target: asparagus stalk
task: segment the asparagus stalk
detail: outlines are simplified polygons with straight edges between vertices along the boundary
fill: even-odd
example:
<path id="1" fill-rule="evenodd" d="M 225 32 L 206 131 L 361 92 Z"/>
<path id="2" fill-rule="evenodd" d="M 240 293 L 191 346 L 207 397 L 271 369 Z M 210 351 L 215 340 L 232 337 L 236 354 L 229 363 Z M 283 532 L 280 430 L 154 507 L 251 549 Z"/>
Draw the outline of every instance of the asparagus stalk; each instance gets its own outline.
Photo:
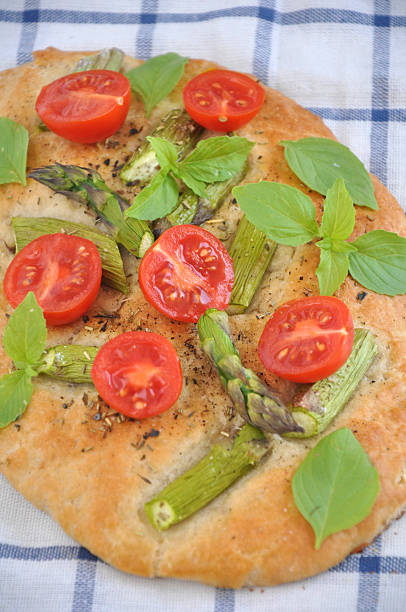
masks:
<path id="1" fill-rule="evenodd" d="M 145 512 L 152 525 L 157 529 L 162 531 L 186 518 L 206 505 L 226 489 L 234 482 L 254 468 L 269 451 L 271 447 L 270 440 L 266 439 L 259 430 L 247 424 L 241 430 L 234 440 L 231 448 L 218 444 L 214 445 L 208 455 L 188 471 L 176 479 L 151 500 L 145 504 Z"/>
<path id="2" fill-rule="evenodd" d="M 250 304 L 252 299 L 262 280 L 264 274 L 273 256 L 276 249 L 276 243 L 268 238 L 263 232 L 250 223 L 244 215 L 241 220 L 235 237 L 229 252 L 233 260 L 234 274 L 234 284 L 228 309 L 229 314 L 243 313 Z"/>
<path id="3" fill-rule="evenodd" d="M 202 198 L 186 187 L 179 197 L 177 207 L 166 217 L 155 222 L 154 227 L 154 232 L 157 236 L 170 227 L 175 225 L 188 224 L 200 225 L 212 218 L 219 207 L 231 191 L 231 189 L 243 179 L 247 171 L 248 166 L 247 162 L 241 170 L 228 180 L 209 184 L 206 187 L 207 198 Z"/>
<path id="4" fill-rule="evenodd" d="M 356 330 L 352 352 L 344 365 L 329 377 L 319 381 L 295 398 L 292 406 L 285 406 L 278 400 L 267 386 L 262 383 L 252 371 L 243 367 L 237 350 L 232 342 L 226 313 L 211 308 L 199 318 L 198 327 L 201 344 L 203 350 L 216 367 L 223 385 L 233 401 L 237 410 L 246 421 L 266 432 L 273 432 L 289 437 L 307 438 L 322 432 L 346 404 L 368 369 L 376 355 L 377 349 L 372 335 L 367 330 Z"/>
<path id="5" fill-rule="evenodd" d="M 371 333 L 364 329 L 356 329 L 352 351 L 347 361 L 332 375 L 315 383 L 304 392 L 294 398 L 292 412 L 295 419 L 302 414 L 315 415 L 318 426 L 317 433 L 322 433 L 348 401 L 363 377 L 369 368 L 377 353 L 377 347 Z M 300 433 L 287 433 L 285 437 L 305 437 Z"/>
<path id="6" fill-rule="evenodd" d="M 168 113 L 162 120 L 156 128 L 152 131 L 151 136 L 164 138 L 176 146 L 179 158 L 184 157 L 192 148 L 203 131 L 203 128 L 193 121 L 189 115 L 182 109 L 175 109 Z M 154 151 L 149 141 L 145 140 L 135 152 L 131 159 L 125 164 L 121 171 L 120 175 L 121 179 L 127 183 L 136 183 L 140 185 L 144 185 L 148 183 L 158 171 L 159 165 Z"/>
<path id="7" fill-rule="evenodd" d="M 136 257 L 142 257 L 154 240 L 152 232 L 145 221 L 124 217 L 123 212 L 128 206 L 128 202 L 118 194 L 111 190 L 95 170 L 78 167 L 78 166 L 57 164 L 33 170 L 28 176 L 47 186 L 53 190 L 90 207 L 110 226 L 116 227 L 112 237 Z"/>
<path id="8" fill-rule="evenodd" d="M 17 251 L 21 250 L 28 243 L 42 235 L 57 233 L 61 232 L 82 237 L 92 241 L 97 247 L 101 257 L 103 280 L 105 284 L 124 293 L 128 292 L 127 282 L 123 267 L 123 262 L 117 245 L 115 241 L 107 235 L 81 224 L 52 218 L 14 217 L 12 220 L 12 226 L 15 234 Z"/>
<path id="9" fill-rule="evenodd" d="M 119 72 L 121 68 L 124 56 L 124 54 L 119 48 L 106 48 L 101 50 L 98 54 L 83 57 L 75 66 L 72 72 L 79 72 L 89 70 L 98 70 L 102 69 L 115 71 Z"/>
<path id="10" fill-rule="evenodd" d="M 291 413 L 268 387 L 262 383 L 252 370 L 243 367 L 237 350 L 232 341 L 226 312 L 213 309 L 208 309 L 200 318 L 198 322 L 198 330 L 202 349 L 215 366 L 223 385 L 241 416 L 250 424 L 266 432 L 273 432 L 281 434 L 289 432 L 296 432 L 305 433 L 310 436 L 317 432 L 316 420 L 312 415 L 303 417 L 300 424 L 296 422 Z"/>
<path id="11" fill-rule="evenodd" d="M 184 223 L 192 223 L 196 225 L 200 225 L 211 218 L 221 204 L 231 191 L 231 189 L 243 179 L 249 166 L 246 162 L 242 169 L 229 179 L 225 181 L 216 182 L 206 185 L 207 198 L 200 197 L 187 187 L 179 199 L 178 205 L 172 213 L 167 217 L 172 226 Z"/>
<path id="12" fill-rule="evenodd" d="M 57 345 L 46 350 L 43 359 L 42 365 L 38 368 L 38 372 L 63 381 L 75 383 L 83 383 L 85 382 L 92 383 L 90 372 L 95 356 L 99 349 L 93 346 L 69 345 Z"/>

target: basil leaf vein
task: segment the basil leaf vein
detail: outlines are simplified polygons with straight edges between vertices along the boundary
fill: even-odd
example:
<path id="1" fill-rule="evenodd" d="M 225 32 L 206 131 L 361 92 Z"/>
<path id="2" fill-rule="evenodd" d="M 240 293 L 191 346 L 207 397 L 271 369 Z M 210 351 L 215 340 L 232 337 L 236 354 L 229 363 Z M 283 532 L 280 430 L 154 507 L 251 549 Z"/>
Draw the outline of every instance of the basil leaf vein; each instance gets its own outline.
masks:
<path id="1" fill-rule="evenodd" d="M 248 154 L 254 145 L 254 143 L 244 138 L 236 136 L 220 136 L 206 139 L 199 142 L 194 150 L 182 161 L 178 163 L 178 168 L 179 176 L 183 181 L 185 176 L 189 176 L 198 181 L 209 183 L 223 181 L 229 179 L 241 169 L 246 160 Z"/>
<path id="2" fill-rule="evenodd" d="M 357 250 L 349 254 L 349 270 L 354 279 L 365 287 L 378 293 L 385 294 L 392 296 L 405 293 L 406 289 L 406 239 L 394 233 L 383 230 L 374 230 L 361 236 L 351 243 Z"/>
<path id="3" fill-rule="evenodd" d="M 154 137 L 150 136 L 146 138 L 150 142 L 155 153 L 159 164 L 161 169 L 165 169 L 167 168 L 172 169 L 176 168 L 176 164 L 178 155 L 178 151 L 174 144 L 163 138 L 159 137 Z"/>
<path id="4" fill-rule="evenodd" d="M 344 253 L 336 252 L 331 249 L 325 249 L 321 248 L 320 255 L 320 262 L 316 270 L 316 274 L 319 282 L 320 295 L 332 295 L 340 286 L 344 281 L 348 273 L 349 263 L 348 256 Z M 316 242 L 317 246 L 321 246 L 321 244 Z"/>
<path id="5" fill-rule="evenodd" d="M 343 179 L 339 178 L 327 192 L 326 198 L 324 204 L 324 210 L 321 225 L 321 232 L 322 236 L 327 236 L 336 240 L 344 240 L 352 233 L 355 223 L 355 211 L 352 200 L 347 190 Z"/>
<path id="6" fill-rule="evenodd" d="M 240 207 L 244 212 L 249 221 L 273 240 L 285 245 L 296 246 L 310 241 L 320 235 L 319 228 L 315 219 L 315 208 L 310 198 L 297 189 L 290 186 L 274 182 L 262 181 L 258 183 L 233 188 L 233 194 L 237 200 Z"/>
<path id="7" fill-rule="evenodd" d="M 6 117 L 0 117 L 0 184 L 17 182 L 26 185 L 26 164 L 29 135 L 27 130 L 20 124 Z"/>
<path id="8" fill-rule="evenodd" d="M 132 89 L 141 96 L 145 107 L 147 117 L 149 116 L 153 108 L 169 94 L 174 88 L 184 73 L 185 64 L 188 62 L 188 58 L 183 57 L 174 52 L 170 52 L 150 59 L 139 66 L 127 72 L 125 76 L 129 79 Z"/>
<path id="9" fill-rule="evenodd" d="M 362 163 L 347 147 L 333 140 L 326 138 L 309 137 L 294 141 L 280 141 L 284 148 L 285 157 L 290 167 L 303 183 L 312 189 L 326 196 L 329 187 L 330 189 L 337 178 L 343 178 L 349 193 L 355 203 L 373 209 L 378 208 L 370 176 Z"/>
<path id="10" fill-rule="evenodd" d="M 370 512 L 379 491 L 379 478 L 378 473 L 363 448 L 348 428 L 342 428 L 323 438 L 309 453 L 296 472 L 292 480 L 292 489 L 296 505 L 303 516 L 311 525 L 316 535 L 315 548 L 319 549 L 324 539 L 331 534 L 352 527 L 364 519 Z"/>

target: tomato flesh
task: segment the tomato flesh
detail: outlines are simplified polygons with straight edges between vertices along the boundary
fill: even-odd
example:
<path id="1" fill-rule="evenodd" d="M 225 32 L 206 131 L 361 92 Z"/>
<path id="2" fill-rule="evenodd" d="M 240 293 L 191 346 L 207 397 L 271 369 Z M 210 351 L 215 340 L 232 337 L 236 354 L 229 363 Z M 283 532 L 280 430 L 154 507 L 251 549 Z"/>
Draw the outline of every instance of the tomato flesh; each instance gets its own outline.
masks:
<path id="1" fill-rule="evenodd" d="M 209 70 L 198 75 L 189 81 L 183 91 L 183 98 L 186 111 L 196 122 L 210 130 L 225 132 L 237 129 L 251 120 L 261 108 L 265 95 L 264 89 L 255 81 L 247 75 L 237 72 L 226 70 Z"/>
<path id="2" fill-rule="evenodd" d="M 91 370 L 91 376 L 97 390 L 106 403 L 115 410 L 130 417 L 140 419 L 156 415 L 166 410 L 175 403 L 181 391 L 182 385 L 182 373 L 179 359 L 173 346 L 164 336 L 151 332 L 134 331 L 121 334 L 108 342 L 98 351 Z"/>
<path id="3" fill-rule="evenodd" d="M 42 310 L 48 324 L 58 325 L 69 323 L 77 319 L 86 312 L 95 300 L 100 287 L 102 271 L 100 255 L 95 245 L 89 240 L 75 236 L 58 233 L 39 237 L 31 242 L 18 252 L 7 269 L 4 280 L 4 292 L 7 300 L 15 308 L 24 298 L 29 291 L 33 292 Z"/>
<path id="4" fill-rule="evenodd" d="M 195 322 L 209 308 L 225 309 L 228 304 L 233 286 L 234 276 L 232 260 L 228 253 L 219 240 L 211 233 L 198 226 L 190 225 L 180 225 L 167 229 L 150 248 L 142 259 L 139 271 L 139 282 L 146 299 L 161 313 L 175 320 Z"/>
<path id="5" fill-rule="evenodd" d="M 347 306 L 338 298 L 327 296 L 316 296 L 288 302 L 277 309 L 266 324 L 258 344 L 259 356 L 266 369 L 283 378 L 300 383 L 310 383 L 329 376 L 345 363 L 351 352 L 354 336 L 354 329 L 351 314 Z"/>
<path id="6" fill-rule="evenodd" d="M 69 140 L 79 143 L 94 143 L 105 139 L 113 134 L 122 126 L 128 113 L 131 97 L 131 88 L 129 80 L 120 73 L 108 70 L 91 70 L 67 75 L 43 87 L 36 101 L 36 110 L 44 123 L 55 133 Z"/>

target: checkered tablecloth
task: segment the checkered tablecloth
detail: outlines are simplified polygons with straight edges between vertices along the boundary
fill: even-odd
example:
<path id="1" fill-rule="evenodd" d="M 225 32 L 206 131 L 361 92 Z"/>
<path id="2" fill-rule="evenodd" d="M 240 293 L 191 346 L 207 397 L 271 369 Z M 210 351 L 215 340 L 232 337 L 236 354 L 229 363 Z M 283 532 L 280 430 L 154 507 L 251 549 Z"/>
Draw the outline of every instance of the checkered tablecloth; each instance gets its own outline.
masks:
<path id="1" fill-rule="evenodd" d="M 172 1 L 144 0 L 70 0 L 65 3 L 54 0 L 0 0 L 0 70 L 31 60 L 31 51 L 51 45 L 68 50 L 84 50 L 118 46 L 128 54 L 143 58 L 173 50 L 186 56 L 212 59 L 232 69 L 252 73 L 321 116 L 342 142 L 349 146 L 395 195 L 406 209 L 406 0 L 176 0 Z M 48 516 L 34 508 L 0 476 L 0 612 L 122 612 L 182 611 L 207 612 L 305 612 L 338 612 L 404 612 L 406 608 L 406 517 L 398 521 L 361 554 L 352 555 L 338 566 L 315 578 L 274 588 L 233 590 L 212 588 L 194 583 L 162 579 L 150 580 L 127 575 L 109 567 L 71 540 Z"/>

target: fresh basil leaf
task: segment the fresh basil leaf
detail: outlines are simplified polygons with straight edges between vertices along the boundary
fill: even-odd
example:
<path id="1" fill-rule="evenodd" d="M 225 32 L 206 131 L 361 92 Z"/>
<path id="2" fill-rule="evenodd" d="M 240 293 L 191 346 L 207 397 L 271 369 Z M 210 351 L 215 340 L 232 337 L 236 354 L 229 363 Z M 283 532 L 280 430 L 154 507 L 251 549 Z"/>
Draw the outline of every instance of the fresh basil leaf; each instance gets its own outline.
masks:
<path id="1" fill-rule="evenodd" d="M 330 534 L 352 527 L 364 519 L 370 512 L 379 491 L 379 475 L 372 462 L 349 428 L 342 428 L 323 438 L 309 453 L 296 472 L 292 480 L 292 489 L 296 505 L 303 516 L 311 525 L 316 535 L 315 548 L 319 549 L 322 542 Z"/>
<path id="2" fill-rule="evenodd" d="M 320 295 L 332 295 L 340 286 L 345 279 L 348 273 L 349 264 L 348 257 L 345 253 L 336 252 L 330 249 L 323 249 L 322 247 L 320 254 L 320 262 L 316 270 L 319 284 Z M 321 246 L 318 241 L 317 246 Z"/>
<path id="3" fill-rule="evenodd" d="M 321 225 L 321 232 L 322 236 L 329 237 L 336 240 L 345 240 L 352 233 L 355 222 L 355 212 L 353 203 L 342 178 L 339 178 L 327 192 L 326 198 L 324 204 L 324 210 Z"/>
<path id="4" fill-rule="evenodd" d="M 184 71 L 185 64 L 188 62 L 188 58 L 182 57 L 173 51 L 150 59 L 139 66 L 127 72 L 125 76 L 129 79 L 132 89 L 141 96 L 145 107 L 147 117 L 149 116 L 153 108 L 169 94 L 174 88 L 182 76 Z"/>
<path id="5" fill-rule="evenodd" d="M 29 135 L 27 130 L 20 124 L 8 118 L 0 117 L 0 184 L 17 182 L 26 185 L 26 164 Z"/>
<path id="6" fill-rule="evenodd" d="M 0 380 L 0 428 L 4 428 L 12 422 L 25 411 L 30 401 L 33 391 L 33 387 L 30 376 L 23 370 L 17 370 L 9 374 L 4 375 Z"/>
<path id="7" fill-rule="evenodd" d="M 181 176 L 179 172 L 175 175 L 182 179 L 182 180 L 193 192 L 203 198 L 207 198 L 209 197 L 205 191 L 206 185 L 204 182 L 197 180 L 191 175 L 186 172 L 184 172 Z"/>
<path id="8" fill-rule="evenodd" d="M 151 136 L 146 138 L 150 143 L 156 155 L 159 164 L 162 169 L 170 168 L 171 169 L 176 168 L 176 164 L 178 155 L 178 151 L 174 144 L 162 138 L 158 137 L 153 137 Z"/>
<path id="9" fill-rule="evenodd" d="M 232 192 L 240 207 L 245 213 L 249 221 L 274 241 L 291 246 L 298 246 L 319 236 L 319 228 L 315 219 L 315 208 L 310 198 L 297 189 L 280 183 L 263 181 L 258 183 L 235 187 Z"/>
<path id="10" fill-rule="evenodd" d="M 309 137 L 294 141 L 280 141 L 284 148 L 285 157 L 291 169 L 308 187 L 326 196 L 329 187 L 330 189 L 337 178 L 343 178 L 350 196 L 355 203 L 374 209 L 378 208 L 371 179 L 362 162 L 345 146 L 333 140 L 326 138 Z"/>
<path id="11" fill-rule="evenodd" d="M 45 319 L 42 311 L 35 298 L 33 293 L 29 292 L 24 299 L 16 308 L 10 317 L 4 333 L 3 343 L 5 351 L 14 362 L 17 368 L 24 368 L 27 366 L 35 366 L 41 359 L 46 343 L 47 332 Z"/>
<path id="12" fill-rule="evenodd" d="M 132 204 L 125 212 L 125 216 L 151 221 L 165 216 L 171 212 L 176 206 L 179 194 L 179 189 L 176 181 L 168 172 L 167 168 L 159 171 L 152 180 L 149 186 L 145 187 L 135 198 Z"/>
<path id="13" fill-rule="evenodd" d="M 190 155 L 178 164 L 179 177 L 186 182 L 183 176 L 189 176 L 196 180 L 208 183 L 226 180 L 232 177 L 241 169 L 247 158 L 249 152 L 255 143 L 251 142 L 245 138 L 235 136 L 231 137 L 227 136 L 211 137 L 200 141 Z"/>
<path id="14" fill-rule="evenodd" d="M 365 287 L 378 293 L 392 296 L 406 293 L 406 239 L 397 234 L 383 230 L 375 230 L 362 235 L 351 243 L 357 250 L 350 253 L 349 270 L 354 279 Z"/>

